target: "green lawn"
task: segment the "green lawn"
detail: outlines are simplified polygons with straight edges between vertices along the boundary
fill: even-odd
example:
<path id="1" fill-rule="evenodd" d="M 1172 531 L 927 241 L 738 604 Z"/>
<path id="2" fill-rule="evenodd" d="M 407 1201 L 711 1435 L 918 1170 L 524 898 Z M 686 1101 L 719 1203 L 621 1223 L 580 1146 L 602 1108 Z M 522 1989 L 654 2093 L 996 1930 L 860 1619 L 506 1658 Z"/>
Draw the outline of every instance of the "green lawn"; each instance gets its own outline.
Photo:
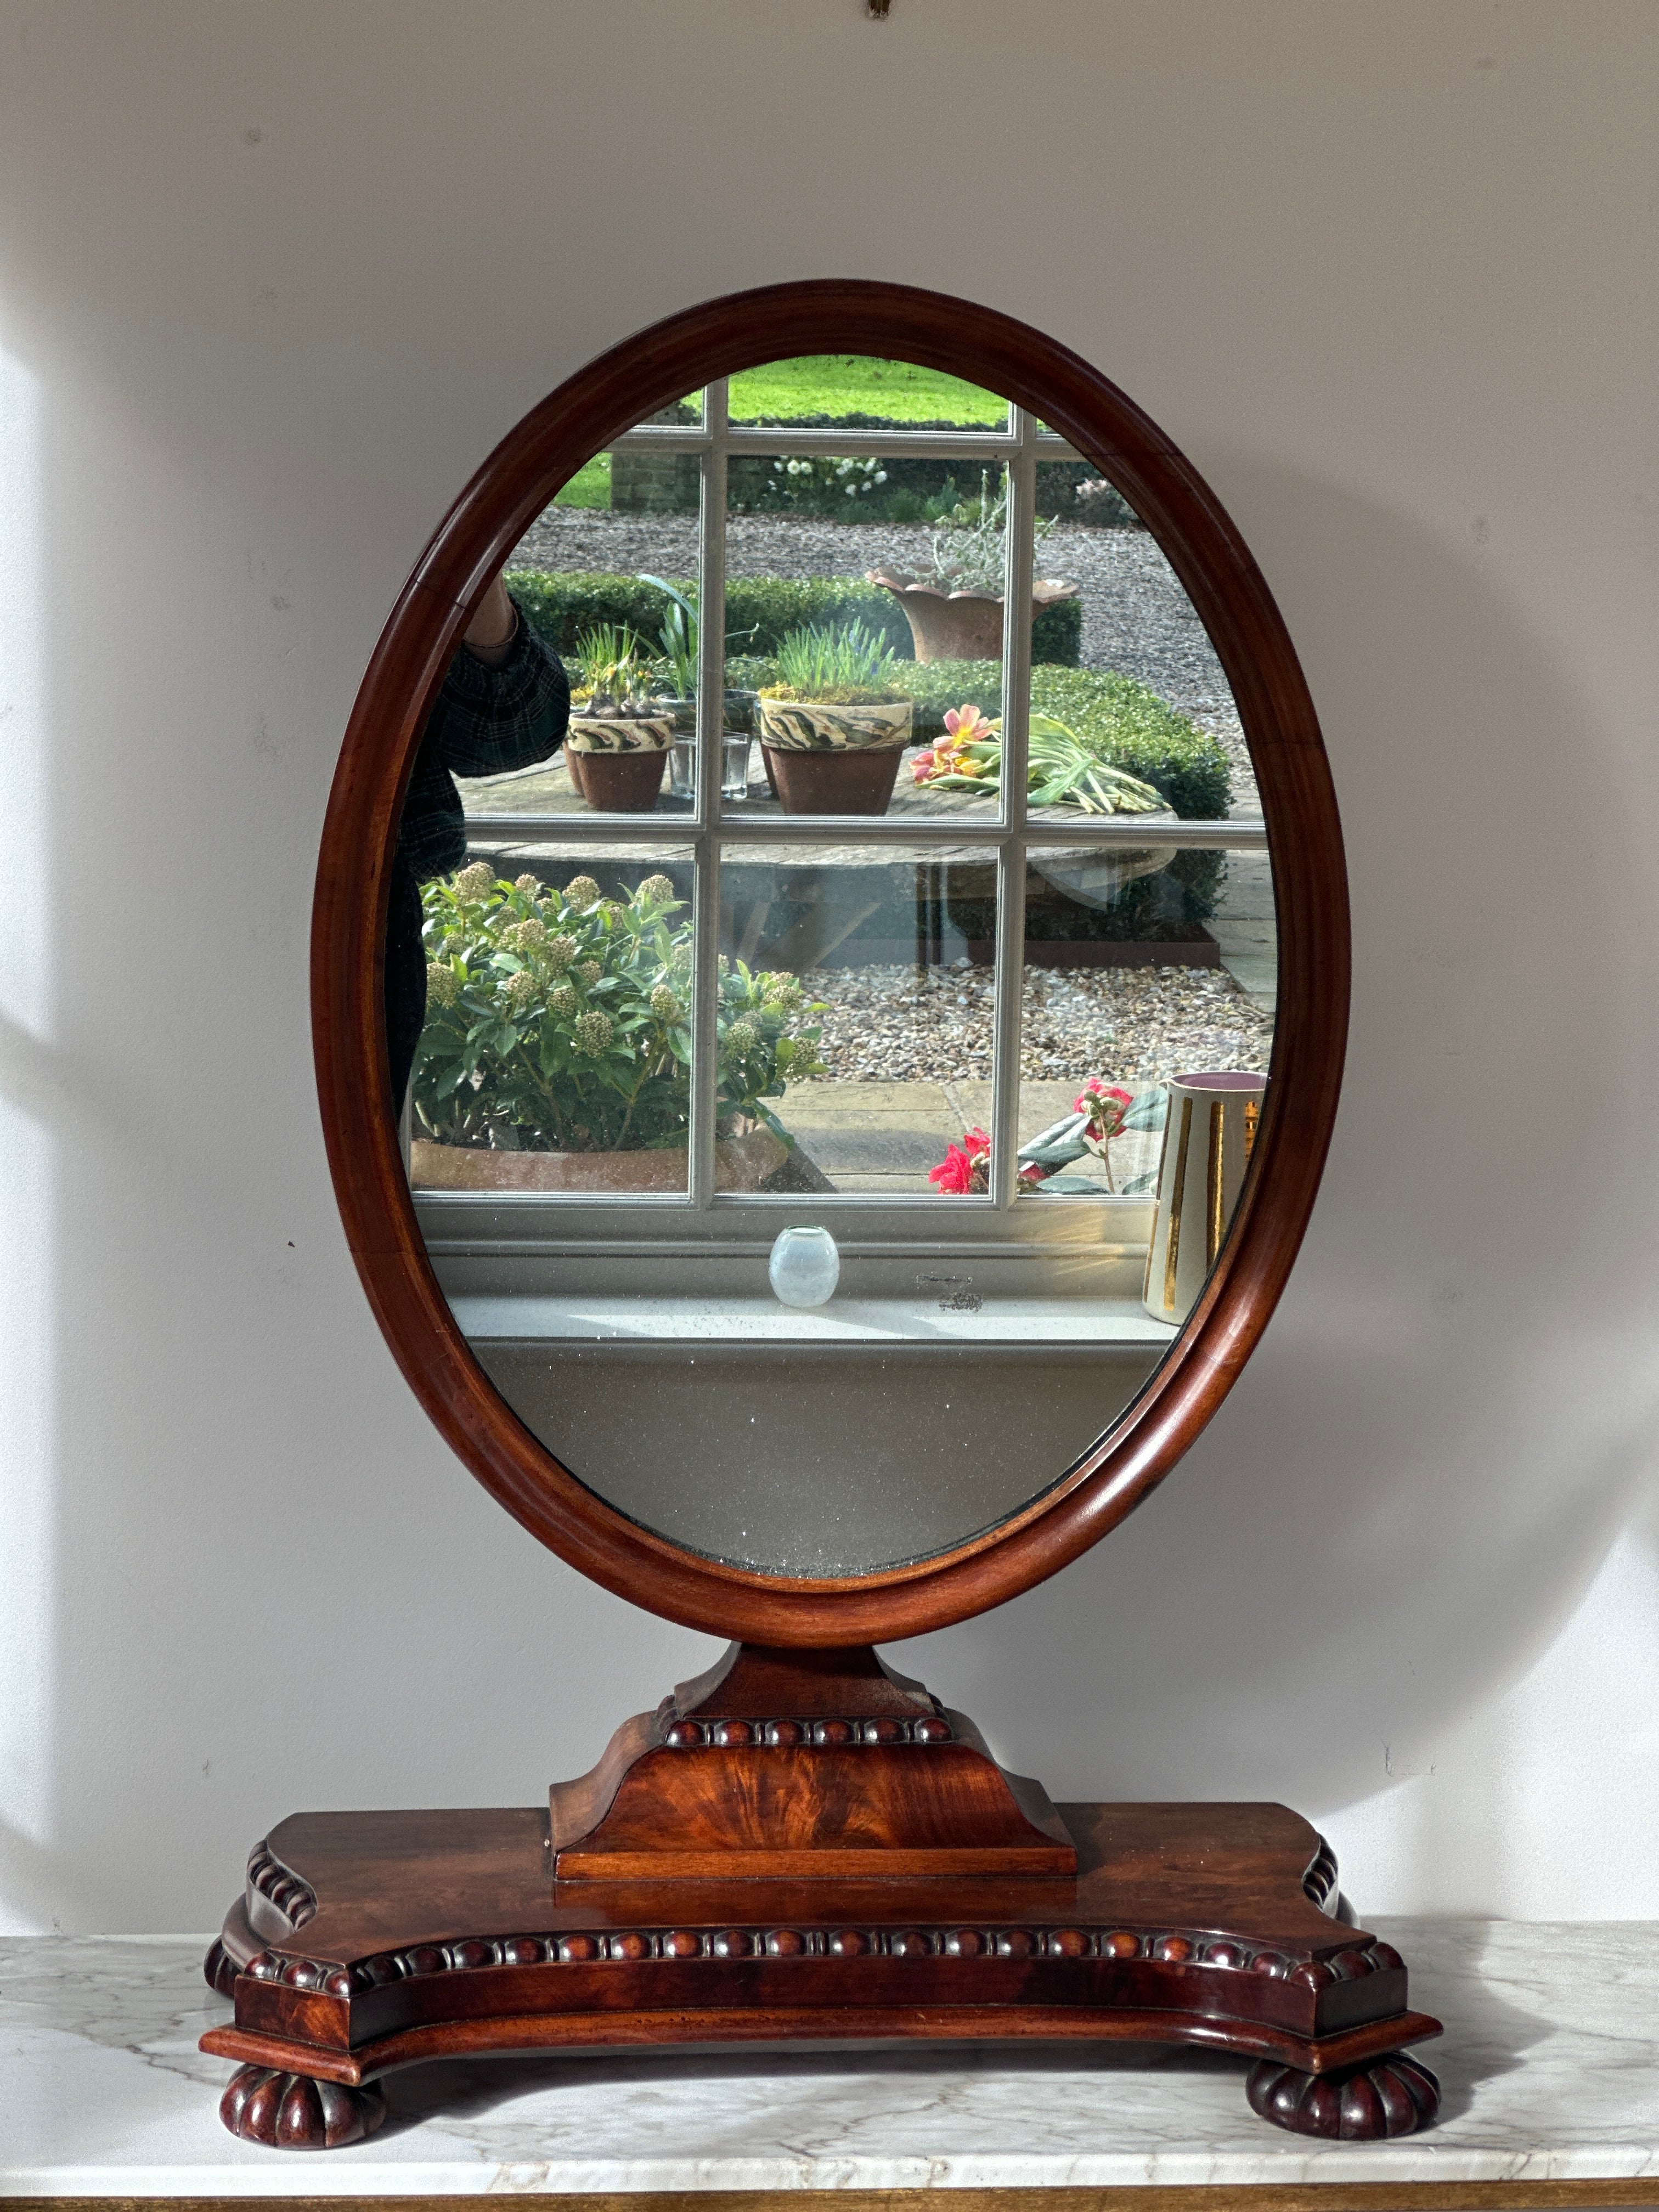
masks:
<path id="1" fill-rule="evenodd" d="M 602 453 L 591 459 L 555 497 L 554 504 L 571 507 L 609 509 L 611 502 L 611 458 L 609 453 Z"/>
<path id="2" fill-rule="evenodd" d="M 873 357 L 829 356 L 800 357 L 771 363 L 732 377 L 730 386 L 730 412 L 733 420 L 823 415 L 867 414 L 915 422 L 944 421 L 994 426 L 1006 422 L 1007 404 L 997 396 L 962 380 L 919 366 Z M 602 453 L 589 461 L 555 498 L 556 506 L 605 510 L 611 504 L 610 456 Z"/>
<path id="3" fill-rule="evenodd" d="M 992 425 L 1006 420 L 1006 401 L 961 379 L 912 364 L 871 357 L 830 356 L 801 357 L 771 363 L 736 375 L 730 381 L 729 412 L 734 420 L 825 414 L 834 416 L 863 413 L 915 421 L 939 420 Z"/>

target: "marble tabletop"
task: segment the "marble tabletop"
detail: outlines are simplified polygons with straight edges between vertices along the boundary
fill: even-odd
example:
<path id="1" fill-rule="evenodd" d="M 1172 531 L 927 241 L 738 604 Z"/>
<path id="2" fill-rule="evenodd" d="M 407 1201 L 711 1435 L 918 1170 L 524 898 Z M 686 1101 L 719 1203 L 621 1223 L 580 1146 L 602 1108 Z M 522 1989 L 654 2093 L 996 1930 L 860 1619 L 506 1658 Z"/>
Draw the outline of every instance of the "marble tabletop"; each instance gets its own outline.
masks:
<path id="1" fill-rule="evenodd" d="M 1425 2135 L 1376 2145 L 1321 2143 L 1282 2133 L 1252 2117 L 1244 2101 L 1245 2062 L 1215 2055 L 1121 2047 L 787 2047 L 661 2056 L 618 2053 L 425 2064 L 388 2079 L 389 2121 L 369 2142 L 307 2157 L 233 2140 L 216 2119 L 216 2100 L 233 2069 L 197 2051 L 198 2034 L 228 2014 L 199 1977 L 206 1936 L 0 1940 L 0 2196 L 419 2195 L 529 2192 L 1498 2182 L 1522 2185 L 1577 2183 L 1576 2202 L 1605 2202 L 1583 2185 L 1618 2180 L 1617 2202 L 1659 2201 L 1659 1923 L 1563 1923 L 1381 1919 L 1369 1923 L 1408 1958 L 1413 2003 L 1443 2018 L 1448 2033 L 1420 2053 L 1440 2072 L 1445 2096 L 1440 2125 Z"/>

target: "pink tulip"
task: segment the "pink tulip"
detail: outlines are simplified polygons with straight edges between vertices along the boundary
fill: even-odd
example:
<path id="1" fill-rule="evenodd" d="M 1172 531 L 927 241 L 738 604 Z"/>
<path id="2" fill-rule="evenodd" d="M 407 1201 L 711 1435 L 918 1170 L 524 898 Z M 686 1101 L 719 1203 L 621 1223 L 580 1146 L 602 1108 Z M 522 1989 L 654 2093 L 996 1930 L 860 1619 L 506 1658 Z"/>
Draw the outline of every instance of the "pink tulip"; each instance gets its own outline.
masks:
<path id="1" fill-rule="evenodd" d="M 945 728 L 957 747 L 992 739 L 996 733 L 988 720 L 984 717 L 976 705 L 965 702 L 959 708 L 946 711 L 944 718 Z"/>

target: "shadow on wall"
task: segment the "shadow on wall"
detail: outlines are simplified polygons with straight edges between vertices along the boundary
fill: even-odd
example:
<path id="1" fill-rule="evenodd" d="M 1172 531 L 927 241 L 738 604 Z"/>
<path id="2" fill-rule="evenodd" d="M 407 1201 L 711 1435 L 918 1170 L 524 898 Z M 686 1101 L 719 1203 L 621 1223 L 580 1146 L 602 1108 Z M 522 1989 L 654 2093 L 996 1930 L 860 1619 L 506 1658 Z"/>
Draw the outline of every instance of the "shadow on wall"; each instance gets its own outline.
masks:
<path id="1" fill-rule="evenodd" d="M 976 1714 L 1006 1758 L 1061 1796 L 1279 1796 L 1318 1813 L 1367 1796 L 1415 1767 L 1451 1726 L 1490 1703 L 1547 1645 L 1653 1481 L 1659 1372 L 1653 1358 L 1659 1200 L 1648 1164 L 1656 1073 L 1650 862 L 1639 836 L 1655 810 L 1605 728 L 1472 555 L 1322 484 L 1241 480 L 1226 479 L 1241 510 L 1294 519 L 1296 540 L 1265 559 L 1293 629 L 1329 641 L 1329 665 L 1307 659 L 1347 830 L 1356 954 L 1352 1029 L 1343 1106 L 1319 1206 L 1290 1290 L 1250 1369 L 1187 1463 L 1119 1532 L 1057 1580 L 994 1616 L 903 1648 L 900 1662 Z"/>
<path id="2" fill-rule="evenodd" d="M 465 1476 L 393 1371 L 343 1246 L 319 1130 L 309 1038 L 307 943 L 317 836 L 350 701 L 395 578 L 398 534 L 370 498 L 328 510 L 327 456 L 277 469 L 248 430 L 244 390 L 202 340 L 199 384 L 178 400 L 171 325 L 160 308 L 125 331 L 123 398 L 92 410 L 48 334 L 29 363 L 0 355 L 0 1931 L 207 1929 L 218 1923 L 255 1839 L 297 1804 L 534 1802 L 554 1776 L 592 1765 L 617 1719 L 708 1662 L 709 1642 L 645 1618 L 551 1560 Z M 404 481 L 372 440 L 400 435 L 395 398 L 365 374 L 364 415 L 337 432 L 376 487 Z M 97 507 L 110 587 L 89 625 L 76 517 Z M 273 447 L 308 457 L 306 380 L 283 374 Z M 318 514 L 323 539 L 352 589 L 319 586 Z"/>

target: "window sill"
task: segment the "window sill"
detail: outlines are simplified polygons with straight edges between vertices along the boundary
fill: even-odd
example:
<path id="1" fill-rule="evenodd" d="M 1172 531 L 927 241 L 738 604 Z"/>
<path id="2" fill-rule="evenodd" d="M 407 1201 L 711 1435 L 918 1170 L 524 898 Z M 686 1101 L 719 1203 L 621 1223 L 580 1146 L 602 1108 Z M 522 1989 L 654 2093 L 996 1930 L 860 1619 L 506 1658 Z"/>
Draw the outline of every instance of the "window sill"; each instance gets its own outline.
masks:
<path id="1" fill-rule="evenodd" d="M 655 1345 L 675 1354 L 686 1345 L 913 1347 L 939 1343 L 1004 1346 L 1021 1350 L 1162 1349 L 1173 1340 L 1176 1329 L 1148 1316 L 1138 1299 L 1069 1297 L 989 1297 L 970 1310 L 921 1298 L 836 1298 L 819 1310 L 791 1309 L 769 1296 L 724 1297 L 460 1295 L 451 1299 L 455 1319 L 472 1344 L 575 1343 Z"/>

